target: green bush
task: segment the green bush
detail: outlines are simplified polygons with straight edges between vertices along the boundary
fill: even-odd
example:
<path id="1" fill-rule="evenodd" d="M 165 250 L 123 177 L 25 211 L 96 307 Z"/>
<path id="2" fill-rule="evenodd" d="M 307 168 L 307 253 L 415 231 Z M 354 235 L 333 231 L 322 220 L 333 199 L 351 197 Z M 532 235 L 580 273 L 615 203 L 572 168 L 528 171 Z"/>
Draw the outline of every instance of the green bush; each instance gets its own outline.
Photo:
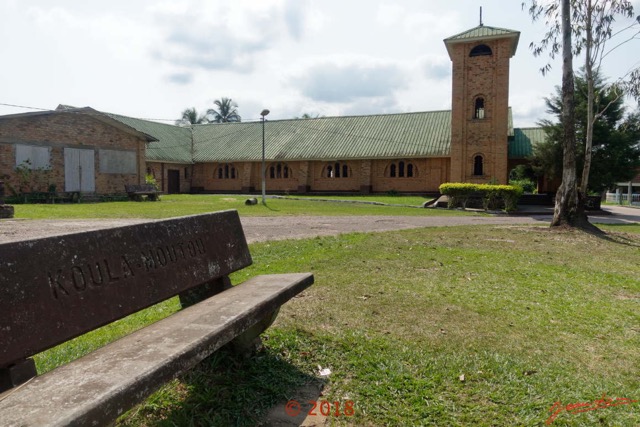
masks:
<path id="1" fill-rule="evenodd" d="M 523 193 L 523 188 L 517 185 L 501 185 L 481 184 L 459 183 L 444 183 L 439 188 L 440 192 L 449 197 L 448 207 L 451 208 L 459 207 L 466 208 L 468 201 L 472 196 L 476 196 L 482 199 L 483 208 L 486 210 L 503 208 L 507 212 L 515 211 L 517 208 L 517 203 L 520 197 Z"/>
<path id="2" fill-rule="evenodd" d="M 466 208 L 469 197 L 476 191 L 477 186 L 476 184 L 462 183 L 442 183 L 439 188 L 440 193 L 448 196 L 448 208 L 452 208 L 459 207 Z"/>
<path id="3" fill-rule="evenodd" d="M 535 194 L 537 193 L 537 185 L 534 181 L 527 179 L 514 179 L 509 181 L 509 184 L 514 186 L 518 186 L 522 187 L 524 192 L 526 193 Z"/>

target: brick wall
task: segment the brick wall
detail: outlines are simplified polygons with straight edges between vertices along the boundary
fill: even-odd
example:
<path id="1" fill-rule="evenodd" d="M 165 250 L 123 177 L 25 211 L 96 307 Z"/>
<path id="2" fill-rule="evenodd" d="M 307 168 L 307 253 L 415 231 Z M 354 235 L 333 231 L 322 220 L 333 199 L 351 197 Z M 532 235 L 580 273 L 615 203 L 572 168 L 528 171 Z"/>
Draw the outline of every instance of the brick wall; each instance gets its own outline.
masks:
<path id="1" fill-rule="evenodd" d="M 187 164 L 156 162 L 147 162 L 146 164 L 145 173 L 149 173 L 155 177 L 159 190 L 166 194 L 169 194 L 169 171 L 175 171 L 179 181 L 179 193 L 190 193 L 192 185 L 195 187 L 198 186 L 195 182 L 203 177 L 204 172 L 202 168 L 195 165 Z M 198 166 L 205 166 L 204 165 L 196 165 Z"/>
<path id="2" fill-rule="evenodd" d="M 203 187 L 207 191 L 241 192 L 243 188 L 243 184 L 246 180 L 246 173 L 244 163 L 239 162 L 235 163 L 212 163 L 198 164 L 194 165 L 193 187 Z M 222 174 L 219 173 L 222 168 Z M 228 167 L 228 174 L 226 173 Z"/>
<path id="3" fill-rule="evenodd" d="M 484 183 L 492 180 L 506 184 L 508 177 L 507 171 L 509 62 L 511 54 L 511 39 L 497 39 L 482 42 L 492 48 L 492 55 L 470 57 L 468 52 L 480 42 L 453 45 L 452 64 L 453 75 L 452 84 L 452 130 L 451 153 L 451 181 Z M 484 98 L 484 119 L 475 118 L 475 100 L 478 96 Z M 479 176 L 474 175 L 474 158 L 479 155 L 483 157 L 483 175 Z"/>
<path id="4" fill-rule="evenodd" d="M 449 180 L 449 168 L 450 160 L 447 158 L 431 158 L 427 159 L 408 159 L 386 160 L 372 160 L 372 192 L 379 192 L 396 191 L 399 192 L 433 192 L 437 191 L 440 184 Z M 390 171 L 392 164 L 395 164 L 398 168 L 400 160 L 404 162 L 405 170 L 405 177 L 400 177 L 396 168 L 396 176 L 392 177 Z M 413 164 L 413 177 L 406 177 L 408 164 Z"/>
<path id="5" fill-rule="evenodd" d="M 310 191 L 361 192 L 384 192 L 388 191 L 409 192 L 436 192 L 441 183 L 450 181 L 450 158 L 445 158 L 417 159 L 328 161 L 280 162 L 281 166 L 287 165 L 289 169 L 288 177 L 285 178 L 283 169 L 280 178 L 271 178 L 271 166 L 276 167 L 278 162 L 266 162 L 266 192 L 284 192 L 297 193 Z M 224 168 L 221 180 L 219 168 L 228 164 L 207 163 L 194 165 L 193 187 L 202 187 L 206 191 L 240 192 L 261 191 L 261 162 L 227 163 L 236 169 L 235 178 L 225 178 L 226 172 Z M 393 163 L 398 167 L 400 162 L 404 162 L 405 172 L 402 178 L 397 172 L 395 177 L 390 176 L 390 168 Z M 337 163 L 340 167 L 340 176 L 329 176 L 329 165 L 334 171 Z M 412 167 L 413 176 L 408 178 L 406 171 L 410 163 Z M 344 177 L 344 166 L 348 172 Z M 153 167 L 158 170 L 159 165 Z"/>
<path id="6" fill-rule="evenodd" d="M 311 191 L 328 191 L 351 192 L 360 192 L 361 161 L 315 161 L 310 163 L 311 187 Z M 335 173 L 336 168 L 340 171 Z M 345 167 L 347 172 L 345 177 Z"/>
<path id="7" fill-rule="evenodd" d="M 50 171 L 34 171 L 31 175 L 37 178 L 23 191 L 45 191 L 49 185 L 55 185 L 58 192 L 65 191 L 65 170 L 64 151 L 66 147 L 93 151 L 93 157 L 95 192 L 101 194 L 124 192 L 124 185 L 144 182 L 145 160 L 144 162 L 145 141 L 136 136 L 100 121 L 86 114 L 74 113 L 48 113 L 39 115 L 27 115 L 0 119 L 0 176 L 5 176 L 9 186 L 18 189 L 18 177 L 16 173 L 16 144 L 49 148 Z M 103 173 L 100 168 L 100 149 L 119 150 L 135 153 L 135 173 L 120 174 Z"/>

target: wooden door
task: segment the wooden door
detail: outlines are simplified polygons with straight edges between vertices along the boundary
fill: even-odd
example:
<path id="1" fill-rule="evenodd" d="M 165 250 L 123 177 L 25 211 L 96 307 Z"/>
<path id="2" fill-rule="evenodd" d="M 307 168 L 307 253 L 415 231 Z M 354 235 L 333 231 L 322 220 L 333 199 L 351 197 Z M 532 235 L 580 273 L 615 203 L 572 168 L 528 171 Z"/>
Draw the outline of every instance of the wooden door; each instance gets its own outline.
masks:
<path id="1" fill-rule="evenodd" d="M 84 192 L 95 192 L 95 153 L 93 149 L 87 149 L 65 148 L 64 151 L 65 175 L 65 192 L 77 191 Z"/>
<path id="2" fill-rule="evenodd" d="M 175 194 L 180 192 L 180 171 L 178 170 L 168 170 L 168 193 L 171 194 Z"/>

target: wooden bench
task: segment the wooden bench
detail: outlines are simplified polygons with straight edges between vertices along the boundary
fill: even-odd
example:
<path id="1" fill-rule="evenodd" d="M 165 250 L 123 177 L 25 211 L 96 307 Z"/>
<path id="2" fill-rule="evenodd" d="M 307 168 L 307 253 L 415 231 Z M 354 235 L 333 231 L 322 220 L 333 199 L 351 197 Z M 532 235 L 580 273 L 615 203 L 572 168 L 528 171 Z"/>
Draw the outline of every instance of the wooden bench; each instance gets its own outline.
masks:
<path id="1" fill-rule="evenodd" d="M 258 276 L 232 287 L 227 275 L 252 263 L 237 211 L 225 211 L 109 229 L 4 244 L 0 245 L 0 384 L 6 391 L 0 395 L 0 426 L 36 426 L 107 425 L 150 394 L 164 383 L 191 368 L 223 345 L 232 341 L 245 347 L 272 322 L 280 306 L 313 283 L 313 275 L 308 273 L 280 274 Z M 37 377 L 32 355 L 178 294 L 185 309 L 43 375 Z"/>
<path id="2" fill-rule="evenodd" d="M 159 193 L 157 189 L 154 185 L 150 184 L 139 184 L 135 185 L 125 185 L 125 190 L 130 200 L 141 201 L 143 200 L 143 196 L 147 196 L 147 199 L 151 201 L 155 201 L 159 200 Z"/>

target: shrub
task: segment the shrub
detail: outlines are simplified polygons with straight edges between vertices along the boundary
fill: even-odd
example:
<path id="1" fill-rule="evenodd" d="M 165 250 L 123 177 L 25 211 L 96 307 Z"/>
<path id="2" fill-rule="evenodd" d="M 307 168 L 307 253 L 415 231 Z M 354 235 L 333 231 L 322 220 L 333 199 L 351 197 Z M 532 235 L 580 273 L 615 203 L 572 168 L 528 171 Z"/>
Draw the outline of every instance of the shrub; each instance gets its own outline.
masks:
<path id="1" fill-rule="evenodd" d="M 151 185 L 153 185 L 156 190 L 159 190 L 159 187 L 155 178 L 152 174 L 146 174 L 145 177 L 145 183 Z"/>
<path id="2" fill-rule="evenodd" d="M 514 186 L 518 186 L 522 187 L 522 188 L 525 193 L 536 194 L 537 192 L 537 185 L 534 181 L 527 179 L 515 179 L 509 181 L 509 184 Z"/>
<path id="3" fill-rule="evenodd" d="M 465 208 L 470 197 L 477 194 L 482 200 L 484 210 L 503 208 L 506 212 L 516 211 L 518 200 L 523 193 L 523 189 L 519 186 L 509 185 L 475 184 L 465 183 L 444 183 L 439 188 L 441 193 L 448 196 L 449 200 L 448 207 L 451 208 L 460 207 Z"/>
<path id="4" fill-rule="evenodd" d="M 477 184 L 461 183 L 442 183 L 439 188 L 440 193 L 448 196 L 448 208 L 452 208 L 459 207 L 466 208 L 469 197 L 476 191 Z"/>

